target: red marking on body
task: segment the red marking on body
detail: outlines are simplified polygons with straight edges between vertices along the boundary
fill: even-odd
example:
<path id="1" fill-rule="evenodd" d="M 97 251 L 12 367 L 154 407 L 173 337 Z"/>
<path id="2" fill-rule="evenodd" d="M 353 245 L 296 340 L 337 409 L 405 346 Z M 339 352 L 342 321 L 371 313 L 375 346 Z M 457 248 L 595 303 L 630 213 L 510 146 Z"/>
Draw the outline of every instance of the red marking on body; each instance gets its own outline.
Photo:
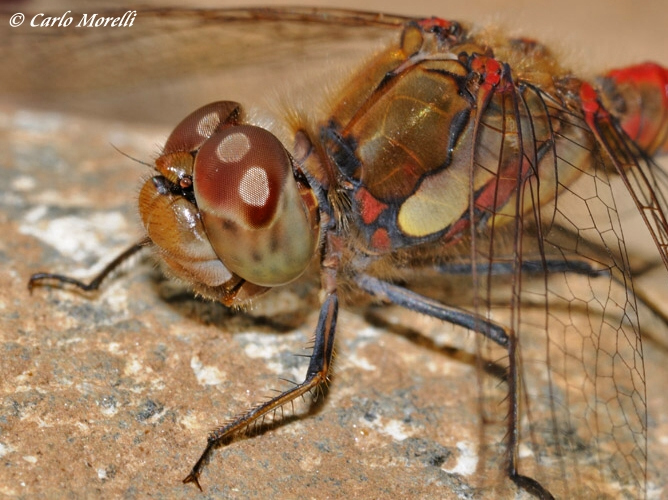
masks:
<path id="1" fill-rule="evenodd" d="M 435 17 L 431 17 L 433 18 L 423 19 L 417 22 L 419 26 L 426 31 L 435 28 L 449 29 L 452 27 L 452 23 L 444 19 L 439 18 Z"/>
<path id="2" fill-rule="evenodd" d="M 638 113 L 630 114 L 622 119 L 621 123 L 623 130 L 643 148 L 653 145 L 660 151 L 668 152 L 668 145 L 665 141 L 668 134 L 668 69 L 654 63 L 645 63 L 624 68 L 612 70 L 606 76 L 619 85 L 627 85 L 632 87 L 637 94 L 637 98 L 642 102 L 644 97 L 649 94 L 658 95 L 661 102 L 660 109 L 642 110 Z"/>
<path id="3" fill-rule="evenodd" d="M 466 229 L 470 227 L 470 220 L 468 219 L 461 218 L 455 222 L 444 236 L 443 239 L 444 243 L 449 246 L 454 244 L 461 240 L 463 233 Z"/>
<path id="4" fill-rule="evenodd" d="M 474 202 L 476 208 L 485 211 L 494 213 L 500 208 L 507 204 L 511 196 L 518 191 L 521 184 L 525 179 L 530 168 L 530 162 L 523 161 L 521 167 L 515 162 L 508 165 L 500 171 L 498 175 L 487 183 L 479 193 Z M 444 237 L 445 244 L 453 244 L 460 240 L 464 231 L 470 227 L 470 219 L 462 217 L 452 225 Z"/>
<path id="5" fill-rule="evenodd" d="M 495 211 L 497 209 L 505 205 L 512 194 L 518 187 L 518 182 L 517 175 L 525 176 L 528 167 L 528 162 L 525 162 L 527 166 L 519 173 L 517 168 L 509 168 L 503 171 L 503 178 L 499 178 L 497 182 L 490 181 L 475 200 L 476 206 L 482 209 Z"/>
<path id="6" fill-rule="evenodd" d="M 471 70 L 480 74 L 483 78 L 483 82 L 480 87 L 490 90 L 500 84 L 502 80 L 503 69 L 501 65 L 497 60 L 483 56 L 475 55 L 471 62 Z"/>
<path id="7" fill-rule="evenodd" d="M 642 64 L 632 66 L 620 69 L 611 70 L 606 76 L 613 79 L 616 83 L 648 84 L 659 89 L 663 89 L 663 102 L 668 104 L 668 69 L 665 68 L 655 63 L 647 62 Z"/>
<path id="8" fill-rule="evenodd" d="M 355 198 L 359 205 L 359 212 L 365 225 L 373 223 L 384 210 L 388 208 L 388 205 L 380 202 L 364 188 L 359 188 L 355 194 Z"/>
<path id="9" fill-rule="evenodd" d="M 391 250 L 391 241 L 388 233 L 385 228 L 378 228 L 373 234 L 370 242 L 373 250 L 380 252 L 387 252 Z"/>
<path id="10" fill-rule="evenodd" d="M 607 114 L 600 104 L 597 93 L 593 87 L 588 82 L 583 82 L 580 88 L 581 107 L 586 117 L 592 117 L 597 114 L 602 113 Z"/>

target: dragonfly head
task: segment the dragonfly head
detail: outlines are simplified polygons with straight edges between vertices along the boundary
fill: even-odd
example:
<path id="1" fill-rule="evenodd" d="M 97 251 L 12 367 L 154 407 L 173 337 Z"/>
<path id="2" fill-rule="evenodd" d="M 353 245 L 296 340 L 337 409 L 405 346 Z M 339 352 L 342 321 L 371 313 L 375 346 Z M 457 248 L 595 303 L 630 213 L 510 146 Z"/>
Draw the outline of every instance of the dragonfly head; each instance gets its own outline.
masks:
<path id="1" fill-rule="evenodd" d="M 228 304 L 243 302 L 269 288 L 286 284 L 299 277 L 306 270 L 313 258 L 320 238 L 317 200 L 305 177 L 278 139 L 265 129 L 239 122 L 240 108 L 238 104 L 225 101 L 208 105 L 192 113 L 177 126 L 168 139 L 162 154 L 156 161 L 156 169 L 160 175 L 148 181 L 140 195 L 140 211 L 146 229 L 172 273 L 189 281 L 199 290 Z"/>

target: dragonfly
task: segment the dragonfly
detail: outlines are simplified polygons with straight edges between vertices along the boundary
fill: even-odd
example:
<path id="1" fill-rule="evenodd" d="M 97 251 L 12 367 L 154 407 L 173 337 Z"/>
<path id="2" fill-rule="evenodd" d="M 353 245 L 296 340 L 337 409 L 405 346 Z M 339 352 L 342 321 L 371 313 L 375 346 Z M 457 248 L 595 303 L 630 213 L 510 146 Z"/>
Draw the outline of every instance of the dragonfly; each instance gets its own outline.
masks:
<path id="1" fill-rule="evenodd" d="M 179 9 L 144 11 L 143 16 L 164 28 L 174 22 L 184 32 L 238 23 L 268 26 L 356 26 L 370 38 L 381 32 L 387 43 L 332 94 L 322 109 L 287 113 L 283 123 L 269 123 L 233 101 L 217 101 L 197 109 L 174 127 L 139 194 L 139 208 L 146 236 L 117 257 L 89 283 L 53 272 L 32 275 L 29 288 L 54 283 L 93 291 L 126 259 L 149 246 L 169 274 L 188 282 L 197 293 L 234 308 L 312 273 L 320 278 L 321 302 L 312 355 L 303 381 L 236 416 L 211 432 L 203 452 L 183 481 L 197 485 L 214 450 L 299 397 L 317 391 L 328 382 L 340 303 L 353 303 L 361 296 L 396 305 L 463 327 L 476 334 L 481 394 L 486 394 L 484 368 L 500 365 L 501 376 L 490 383 L 505 385 L 505 468 L 508 479 L 536 497 L 575 496 L 589 489 L 614 496 L 642 497 L 647 487 L 646 410 L 642 345 L 632 262 L 627 251 L 618 205 L 620 197 L 628 197 L 651 233 L 659 258 L 667 265 L 666 177 L 652 157 L 665 152 L 668 135 L 667 70 L 651 62 L 608 72 L 591 83 L 573 76 L 541 43 L 527 39 L 507 39 L 440 18 L 414 18 L 363 12 L 293 8 L 194 11 Z M 434 297 L 434 282 L 462 285 L 456 296 Z M 75 82 L 76 90 L 93 89 L 108 77 L 104 72 Z M 20 61 L 19 72 L 50 63 L 37 53 Z M 62 51 L 86 47 L 80 37 L 63 40 Z M 62 67 L 48 83 L 53 89 L 71 82 L 58 80 Z M 128 87 L 146 77 L 139 73 L 126 76 Z M 584 323 L 571 312 L 585 309 Z"/>

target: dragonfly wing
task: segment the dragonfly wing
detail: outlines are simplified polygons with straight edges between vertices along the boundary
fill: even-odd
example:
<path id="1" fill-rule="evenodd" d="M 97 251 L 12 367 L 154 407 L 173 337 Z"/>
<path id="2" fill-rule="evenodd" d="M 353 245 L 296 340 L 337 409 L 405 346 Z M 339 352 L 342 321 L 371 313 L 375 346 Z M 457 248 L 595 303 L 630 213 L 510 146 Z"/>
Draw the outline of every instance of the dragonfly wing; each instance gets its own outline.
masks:
<path id="1" fill-rule="evenodd" d="M 511 91 L 496 92 L 485 102 L 476 118 L 477 148 L 472 160 L 469 219 L 478 221 L 470 227 L 470 248 L 462 258 L 450 256 L 440 270 L 455 275 L 452 281 L 473 289 L 473 298 L 458 292 L 443 300 L 467 308 L 482 321 L 474 330 L 483 331 L 487 320 L 504 326 L 512 342 L 508 350 L 478 335 L 481 359 L 506 367 L 507 392 L 500 391 L 498 372 L 481 367 L 480 374 L 488 459 L 498 454 L 498 443 L 509 443 L 509 467 L 520 475 L 534 479 L 558 498 L 578 497 L 592 491 L 613 496 L 623 493 L 642 498 L 646 487 L 646 411 L 645 378 L 636 299 L 617 198 L 629 193 L 615 189 L 616 172 L 581 115 L 564 106 L 561 101 L 527 82 L 516 82 Z M 497 179 L 481 187 L 478 177 L 489 179 L 489 172 L 497 172 Z M 492 459 L 483 461 L 491 470 L 499 465 Z M 507 395 L 507 412 L 500 411 Z M 510 185 L 516 194 L 509 197 Z"/>
<path id="2" fill-rule="evenodd" d="M 475 152 L 453 151 L 471 159 L 469 193 L 470 209 L 463 219 L 471 221 L 457 245 L 445 248 L 438 242 L 410 262 L 411 266 L 422 266 L 425 272 L 407 279 L 410 289 L 469 311 L 478 346 L 484 448 L 478 471 L 496 485 L 498 469 L 516 474 L 518 483 L 531 490 L 531 477 L 557 498 L 578 498 L 592 492 L 617 497 L 621 494 L 642 498 L 646 489 L 646 434 L 647 422 L 644 366 L 637 305 L 626 244 L 625 229 L 618 204 L 630 193 L 618 184 L 619 176 L 578 109 L 531 83 L 522 80 L 479 99 L 475 120 Z M 438 270 L 449 275 L 440 295 L 434 295 L 434 281 L 423 280 L 436 260 Z M 489 324 L 502 325 L 511 341 L 507 349 L 490 340 Z M 504 445 L 508 445 L 507 464 L 498 461 Z"/>
<path id="3" fill-rule="evenodd" d="M 603 110 L 595 116 L 587 117 L 587 122 L 593 131 L 604 154 L 621 178 L 638 211 L 648 227 L 664 265 L 668 268 L 668 201 L 665 194 L 668 190 L 668 173 L 655 161 L 646 155 L 642 149 L 631 140 L 616 121 L 607 112 Z"/>
<path id="4" fill-rule="evenodd" d="M 351 61 L 358 61 L 381 43 L 384 36 L 393 36 L 405 18 L 345 10 L 302 8 L 208 9 L 152 8 L 139 10 L 131 28 L 102 28 L 47 27 L 36 29 L 25 26 L 13 29 L 0 48 L 0 57 L 3 62 L 3 78 L 0 84 L 4 97 L 27 106 L 96 114 L 104 117 L 149 122 L 174 123 L 191 110 L 207 102 L 225 98 L 239 100 L 253 93 L 260 95 L 267 93 L 266 79 L 258 78 L 258 89 L 248 89 L 249 73 L 260 75 L 272 72 L 272 86 L 280 85 L 281 75 L 294 81 L 296 75 L 305 80 L 325 67 L 351 66 Z M 127 11 L 102 11 L 98 16 L 121 17 Z M 81 20 L 79 14 L 73 13 L 73 25 Z M 34 17 L 26 14 L 26 24 Z"/>
<path id="5" fill-rule="evenodd" d="M 520 82 L 505 115 L 506 131 L 522 130 L 520 152 L 529 167 L 517 171 L 518 196 L 512 205 L 489 212 L 488 235 L 475 238 L 473 259 L 477 262 L 496 262 L 510 244 L 512 268 L 510 309 L 494 307 L 493 288 L 500 281 L 488 272 L 479 276 L 477 304 L 491 315 L 507 315 L 505 322 L 516 339 L 516 349 L 509 352 L 509 384 L 519 386 L 516 415 L 510 409 L 511 444 L 516 431 L 517 441 L 514 451 L 519 474 L 534 478 L 559 497 L 580 496 L 590 489 L 615 496 L 623 492 L 639 498 L 645 491 L 646 450 L 646 403 L 643 359 L 636 300 L 613 181 L 615 175 L 597 142 L 587 130 L 584 118 L 562 106 L 558 101 L 533 86 Z M 572 272 L 574 263 L 588 263 L 592 271 Z M 508 156 L 506 142 L 500 142 L 501 162 Z M 526 262 L 539 263 L 529 273 Z M 502 240 L 500 229 L 509 232 Z M 503 220 L 510 214 L 511 222 Z"/>

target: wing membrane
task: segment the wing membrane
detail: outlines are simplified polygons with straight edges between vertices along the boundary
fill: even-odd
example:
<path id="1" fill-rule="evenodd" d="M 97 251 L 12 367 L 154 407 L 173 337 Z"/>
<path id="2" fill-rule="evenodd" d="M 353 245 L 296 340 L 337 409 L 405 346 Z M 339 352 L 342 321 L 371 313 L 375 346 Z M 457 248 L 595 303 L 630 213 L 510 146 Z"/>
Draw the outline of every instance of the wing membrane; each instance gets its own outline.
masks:
<path id="1" fill-rule="evenodd" d="M 636 301 L 622 227 L 613 189 L 614 161 L 589 132 L 585 118 L 538 89 L 519 83 L 513 96 L 495 96 L 486 112 L 503 109 L 505 129 L 498 129 L 500 162 L 508 160 L 507 144 L 521 139 L 524 159 L 531 167 L 517 173 L 518 197 L 513 205 L 490 213 L 487 228 L 474 234 L 473 261 L 482 266 L 502 260 L 512 263 L 510 274 L 501 279 L 490 272 L 491 266 L 474 281 L 478 313 L 508 326 L 516 348 L 510 350 L 508 384 L 518 386 L 518 400 L 511 399 L 509 414 L 511 446 L 517 440 L 516 461 L 519 473 L 536 479 L 558 497 L 578 497 L 591 491 L 617 496 L 621 492 L 637 497 L 644 496 L 646 461 L 646 405 L 644 369 Z M 511 279 L 512 295 L 502 308 L 495 305 L 494 288 L 506 286 Z M 586 262 L 594 272 L 573 272 L 575 262 Z M 549 115 L 550 131 L 547 136 L 540 134 Z M 528 261 L 537 263 L 531 273 L 527 270 Z M 489 121 L 484 115 L 479 118 L 483 125 Z M 523 131 L 519 137 L 513 131 Z"/>
<path id="2" fill-rule="evenodd" d="M 635 205 L 648 227 L 661 256 L 664 265 L 668 267 L 668 221 L 666 217 L 668 210 L 668 204 L 665 195 L 668 184 L 668 178 L 665 172 L 632 141 L 612 118 L 606 114 L 591 121 L 591 125 L 601 147 L 622 179 L 633 199 Z"/>
<path id="3" fill-rule="evenodd" d="M 360 59 L 401 25 L 404 17 L 334 9 L 290 8 L 219 9 L 139 9 L 133 26 L 128 29 L 109 28 L 79 29 L 58 27 L 33 29 L 25 25 L 10 32 L 0 50 L 4 68 L 1 86 L 4 99 L 29 105 L 69 111 L 100 114 L 112 118 L 173 123 L 193 108 L 221 98 L 236 99 L 249 94 L 247 73 L 270 71 L 280 86 L 281 75 L 305 79 L 325 65 L 331 68 Z M 125 9 L 102 12 L 102 16 L 123 16 Z M 265 86 L 254 90 L 257 94 L 266 93 Z"/>

